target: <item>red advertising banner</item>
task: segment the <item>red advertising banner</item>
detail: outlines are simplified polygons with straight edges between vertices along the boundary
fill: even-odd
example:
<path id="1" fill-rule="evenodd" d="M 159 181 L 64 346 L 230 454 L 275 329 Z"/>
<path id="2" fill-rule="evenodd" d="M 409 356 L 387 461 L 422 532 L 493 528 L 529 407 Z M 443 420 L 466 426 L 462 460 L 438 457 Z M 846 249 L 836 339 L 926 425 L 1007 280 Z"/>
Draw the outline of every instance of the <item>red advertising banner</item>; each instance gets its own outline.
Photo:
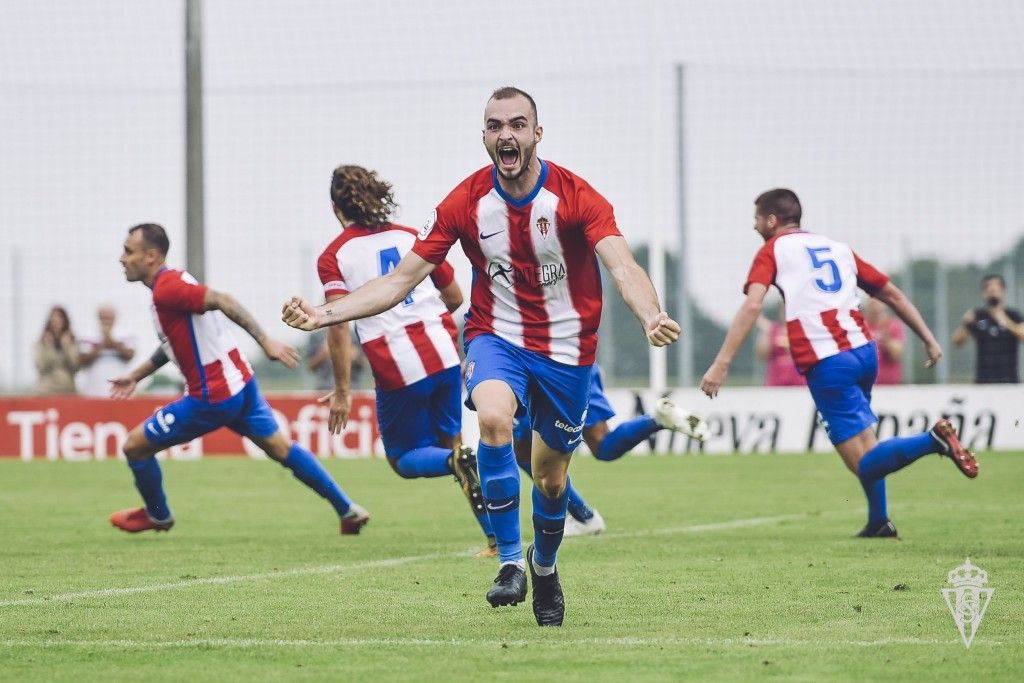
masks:
<path id="1" fill-rule="evenodd" d="M 77 461 L 100 460 L 117 456 L 129 431 L 174 398 L 167 396 L 134 398 L 122 401 L 71 396 L 34 397 L 0 397 L 0 457 L 19 457 L 24 460 L 40 459 Z M 282 429 L 286 435 L 319 456 L 347 458 L 383 456 L 376 419 L 375 402 L 372 392 L 355 392 L 349 422 L 341 434 L 330 435 L 327 428 L 328 408 L 317 403 L 318 394 L 268 394 L 267 398 Z M 191 442 L 169 449 L 164 455 L 173 459 L 194 459 L 209 455 L 266 457 L 255 444 L 226 429 L 220 429 Z"/>

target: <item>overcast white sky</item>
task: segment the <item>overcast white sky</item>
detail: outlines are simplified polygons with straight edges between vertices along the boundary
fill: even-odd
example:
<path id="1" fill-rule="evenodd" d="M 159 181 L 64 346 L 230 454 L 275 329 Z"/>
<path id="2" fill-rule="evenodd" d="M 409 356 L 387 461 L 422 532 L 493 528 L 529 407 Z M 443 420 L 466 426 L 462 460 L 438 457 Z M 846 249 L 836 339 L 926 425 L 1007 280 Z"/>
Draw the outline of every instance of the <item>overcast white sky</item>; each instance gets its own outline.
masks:
<path id="1" fill-rule="evenodd" d="M 680 186 L 686 200 L 686 262 L 702 305 L 724 320 L 738 301 L 738 285 L 758 244 L 751 227 L 752 198 L 768 187 L 790 185 L 805 201 L 805 227 L 848 240 L 866 257 L 886 269 L 902 262 L 906 248 L 960 262 L 997 256 L 1024 233 L 1020 196 L 1024 181 L 1024 5 L 1016 0 L 956 1 L 697 0 L 685 2 L 522 2 L 502 7 L 474 2 L 205 1 L 204 7 L 207 191 L 207 281 L 235 294 L 279 337 L 302 341 L 277 322 L 279 305 L 291 292 L 316 293 L 313 259 L 337 229 L 326 198 L 330 172 L 340 162 L 374 167 L 396 184 L 402 222 L 418 226 L 453 185 L 487 161 L 479 140 L 483 104 L 492 88 L 511 82 L 534 93 L 546 133 L 540 153 L 583 175 L 614 203 L 623 232 L 635 244 L 658 238 L 678 249 Z M 116 260 L 126 227 L 149 219 L 164 223 L 172 233 L 172 264 L 183 262 L 183 5 L 169 0 L 9 3 L 0 22 L 0 296 L 11 314 L 0 332 L 0 387 L 33 381 L 28 351 L 52 302 L 67 304 L 80 333 L 92 331 L 96 304 L 113 301 L 147 348 L 155 344 L 144 287 L 125 284 Z M 676 165 L 675 64 L 685 62 L 685 183 L 679 185 Z"/>

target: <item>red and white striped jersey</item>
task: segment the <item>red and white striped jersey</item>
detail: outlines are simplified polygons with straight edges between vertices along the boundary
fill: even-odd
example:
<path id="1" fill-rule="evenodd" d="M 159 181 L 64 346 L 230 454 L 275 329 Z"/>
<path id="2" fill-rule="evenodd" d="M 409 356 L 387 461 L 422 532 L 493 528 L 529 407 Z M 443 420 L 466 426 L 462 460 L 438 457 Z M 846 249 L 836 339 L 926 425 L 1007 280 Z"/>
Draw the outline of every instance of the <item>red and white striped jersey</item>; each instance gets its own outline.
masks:
<path id="1" fill-rule="evenodd" d="M 460 363 L 457 341 L 457 327 L 437 291 L 454 281 L 454 270 L 446 261 L 432 272 L 431 282 L 422 281 L 405 300 L 390 310 L 355 322 L 356 331 L 374 375 L 378 389 L 386 391 L 397 390 Z M 344 229 L 328 246 L 318 259 L 318 271 L 326 296 L 347 293 L 393 270 L 416 241 L 416 230 L 404 226 L 389 224 L 373 229 L 353 224 Z"/>
<path id="2" fill-rule="evenodd" d="M 780 234 L 766 242 L 755 257 L 743 291 L 754 283 L 777 287 L 783 295 L 791 354 L 799 370 L 803 373 L 820 360 L 867 344 L 872 338 L 859 309 L 858 286 L 872 295 L 886 285 L 889 278 L 862 259 L 847 245 L 824 236 L 803 231 Z"/>
<path id="3" fill-rule="evenodd" d="M 605 237 L 619 235 L 610 203 L 584 180 L 553 163 L 542 162 L 542 171 L 534 191 L 521 200 L 514 200 L 499 187 L 495 166 L 484 167 L 462 182 L 443 200 L 421 232 L 412 251 L 431 263 L 440 263 L 454 243 L 459 240 L 474 269 L 471 302 L 464 334 L 467 341 L 481 334 L 494 334 L 515 345 L 569 365 L 594 364 L 603 290 L 594 246 Z"/>
<path id="4" fill-rule="evenodd" d="M 158 272 L 152 285 L 153 296 L 152 309 L 157 334 L 166 353 L 177 364 L 185 379 L 189 396 L 213 402 L 222 402 L 242 390 L 253 374 L 251 366 L 240 351 L 231 332 L 228 319 L 219 310 L 205 311 L 203 303 L 207 288 L 187 272 L 165 268 Z"/>

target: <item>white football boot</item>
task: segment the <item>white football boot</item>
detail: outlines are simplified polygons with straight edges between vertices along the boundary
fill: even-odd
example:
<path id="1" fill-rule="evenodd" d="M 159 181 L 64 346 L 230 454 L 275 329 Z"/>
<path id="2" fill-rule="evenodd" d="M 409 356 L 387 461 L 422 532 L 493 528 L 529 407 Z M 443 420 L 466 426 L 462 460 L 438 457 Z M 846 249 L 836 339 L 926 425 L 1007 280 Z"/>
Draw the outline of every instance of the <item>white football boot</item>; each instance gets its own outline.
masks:
<path id="1" fill-rule="evenodd" d="M 579 521 L 567 514 L 565 522 L 564 533 L 565 538 L 600 534 L 606 529 L 606 525 L 600 513 L 596 510 L 592 510 L 593 516 L 584 522 Z"/>
<path id="2" fill-rule="evenodd" d="M 662 398 L 658 402 L 653 416 L 656 422 L 664 428 L 684 434 L 701 442 L 705 441 L 710 435 L 708 426 L 702 418 L 676 405 L 670 399 Z"/>

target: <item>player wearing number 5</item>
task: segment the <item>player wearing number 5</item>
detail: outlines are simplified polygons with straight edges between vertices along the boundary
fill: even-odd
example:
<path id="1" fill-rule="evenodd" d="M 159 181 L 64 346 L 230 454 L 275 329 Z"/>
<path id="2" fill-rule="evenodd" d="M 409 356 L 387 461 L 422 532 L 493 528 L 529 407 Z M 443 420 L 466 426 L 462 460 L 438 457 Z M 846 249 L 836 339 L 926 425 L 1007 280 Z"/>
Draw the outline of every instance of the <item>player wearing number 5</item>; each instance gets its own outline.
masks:
<path id="1" fill-rule="evenodd" d="M 747 297 L 735 317 L 716 359 L 703 377 L 700 389 L 713 399 L 726 379 L 731 362 L 756 321 L 769 286 L 774 285 L 782 292 L 792 355 L 799 371 L 804 374 L 823 425 L 847 467 L 860 478 L 868 503 L 868 522 L 858 537 L 895 537 L 897 533 L 886 511 L 885 477 L 928 454 L 937 453 L 949 456 L 966 477 L 977 477 L 977 461 L 961 444 L 950 421 L 941 418 L 929 432 L 878 442 L 874 428 L 877 419 L 870 406 L 871 391 L 878 371 L 876 344 L 858 308 L 857 287 L 889 305 L 924 343 L 930 368 L 942 357 L 942 349 L 912 302 L 887 277 L 858 256 L 848 245 L 801 229 L 801 205 L 795 193 L 787 189 L 773 189 L 755 199 L 755 229 L 766 242 L 755 257 L 743 291 Z"/>

